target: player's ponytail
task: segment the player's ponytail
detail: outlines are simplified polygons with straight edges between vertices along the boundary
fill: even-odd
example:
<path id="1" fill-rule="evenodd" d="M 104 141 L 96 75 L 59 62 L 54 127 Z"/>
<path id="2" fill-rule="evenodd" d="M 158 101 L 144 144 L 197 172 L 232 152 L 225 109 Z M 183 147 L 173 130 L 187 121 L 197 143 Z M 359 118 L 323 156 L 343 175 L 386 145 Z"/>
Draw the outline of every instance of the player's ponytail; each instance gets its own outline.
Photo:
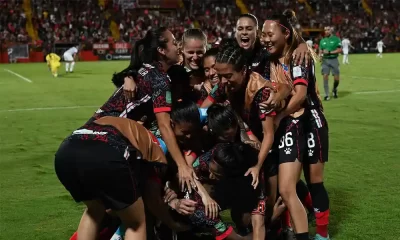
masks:
<path id="1" fill-rule="evenodd" d="M 148 30 L 145 37 L 136 42 L 132 52 L 131 61 L 131 65 L 133 69 L 139 69 L 143 63 L 151 64 L 159 59 L 158 57 L 159 53 L 158 52 L 158 48 L 165 48 L 168 41 L 164 36 L 164 34 L 168 29 L 164 27 Z"/>
<path id="2" fill-rule="evenodd" d="M 289 23 L 293 26 L 295 26 L 298 22 L 297 17 L 296 19 L 296 15 L 294 11 L 290 9 L 287 9 L 283 12 L 283 16 L 286 17 L 286 18 L 288 22 Z"/>

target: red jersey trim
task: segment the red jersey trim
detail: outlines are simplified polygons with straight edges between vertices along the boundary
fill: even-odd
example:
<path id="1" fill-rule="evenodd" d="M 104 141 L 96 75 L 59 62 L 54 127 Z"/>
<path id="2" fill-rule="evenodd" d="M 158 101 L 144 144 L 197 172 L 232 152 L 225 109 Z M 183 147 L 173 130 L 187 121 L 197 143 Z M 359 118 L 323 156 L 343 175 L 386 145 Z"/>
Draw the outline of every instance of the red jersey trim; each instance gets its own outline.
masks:
<path id="1" fill-rule="evenodd" d="M 295 85 L 300 84 L 305 84 L 303 85 L 308 86 L 308 81 L 302 78 L 294 80 L 293 84 Z"/>
<path id="2" fill-rule="evenodd" d="M 184 154 L 188 156 L 191 156 L 195 158 L 197 158 L 197 157 L 196 153 L 192 151 L 189 155 L 187 155 L 187 152 L 189 151 L 184 151 Z"/>
<path id="3" fill-rule="evenodd" d="M 231 234 L 233 230 L 232 226 L 229 226 L 228 228 L 222 235 L 216 236 L 216 240 L 222 240 L 226 238 Z"/>
<path id="4" fill-rule="evenodd" d="M 277 115 L 275 111 L 270 112 L 272 113 L 264 114 L 260 115 L 260 119 L 263 120 L 267 117 L 270 116 L 276 116 Z"/>
<path id="5" fill-rule="evenodd" d="M 169 112 L 171 111 L 171 107 L 162 107 L 158 108 L 154 108 L 154 113 Z"/>
<path id="6" fill-rule="evenodd" d="M 213 97 L 209 95 L 207 98 L 209 100 L 213 103 L 215 103 L 215 99 Z"/>

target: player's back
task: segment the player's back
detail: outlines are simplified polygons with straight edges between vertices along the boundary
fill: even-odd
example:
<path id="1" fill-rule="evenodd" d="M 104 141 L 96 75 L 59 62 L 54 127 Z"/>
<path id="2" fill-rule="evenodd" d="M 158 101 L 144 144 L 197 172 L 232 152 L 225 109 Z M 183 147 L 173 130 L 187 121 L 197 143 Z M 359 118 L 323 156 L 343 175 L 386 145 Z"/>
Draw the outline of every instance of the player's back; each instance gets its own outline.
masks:
<path id="1" fill-rule="evenodd" d="M 383 42 L 382 41 L 378 41 L 377 44 L 377 48 L 381 48 L 379 49 L 383 48 Z"/>
<path id="2" fill-rule="evenodd" d="M 76 47 L 72 47 L 68 49 L 65 53 L 71 54 L 72 55 L 78 52 L 77 48 Z"/>

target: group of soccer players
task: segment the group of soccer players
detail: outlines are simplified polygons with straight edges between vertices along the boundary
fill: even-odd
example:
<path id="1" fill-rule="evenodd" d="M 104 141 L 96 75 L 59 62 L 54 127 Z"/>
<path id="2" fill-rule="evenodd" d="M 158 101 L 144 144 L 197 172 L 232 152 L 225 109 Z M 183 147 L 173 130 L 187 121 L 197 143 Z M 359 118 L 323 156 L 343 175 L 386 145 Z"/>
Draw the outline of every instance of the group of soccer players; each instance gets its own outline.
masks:
<path id="1" fill-rule="evenodd" d="M 186 30 L 181 41 L 177 41 L 172 33 L 164 27 L 149 30 L 145 36 L 134 45 L 130 67 L 112 77 L 117 89 L 87 122 L 64 140 L 56 154 L 55 165 L 57 176 L 76 202 L 83 202 L 86 206 L 77 231 L 71 239 L 181 239 L 194 239 L 193 233 L 209 232 L 217 239 L 277 239 L 281 237 L 300 240 L 309 239 L 308 216 L 314 216 L 316 221 L 316 240 L 328 240 L 329 198 L 323 182 L 324 165 L 328 160 L 328 128 L 316 84 L 314 60 L 316 56 L 293 27 L 296 21 L 293 11 L 286 11 L 282 14 L 270 16 L 263 24 L 260 37 L 258 37 L 258 20 L 251 14 L 241 15 L 236 24 L 235 39 L 225 39 L 218 48 L 206 50 L 207 36 L 199 29 Z M 232 228 L 220 218 L 221 211 L 229 209 L 236 228 Z M 325 55 L 337 54 L 327 48 Z M 299 179 L 303 171 L 306 183 Z"/>

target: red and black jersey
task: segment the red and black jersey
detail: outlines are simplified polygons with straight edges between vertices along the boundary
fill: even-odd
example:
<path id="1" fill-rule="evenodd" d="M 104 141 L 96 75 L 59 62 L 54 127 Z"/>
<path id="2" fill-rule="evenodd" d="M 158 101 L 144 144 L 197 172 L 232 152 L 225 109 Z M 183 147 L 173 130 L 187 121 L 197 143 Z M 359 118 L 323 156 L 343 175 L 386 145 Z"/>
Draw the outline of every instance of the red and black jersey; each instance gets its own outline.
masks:
<path id="1" fill-rule="evenodd" d="M 304 64 L 300 66 L 293 66 L 293 62 L 291 69 L 291 76 L 293 80 L 294 85 L 299 84 L 303 84 L 307 86 L 307 96 L 306 101 L 304 104 L 306 110 L 309 116 L 310 123 L 316 127 L 320 128 L 328 124 L 323 112 L 323 108 L 321 100 L 318 91 L 318 87 L 316 83 L 315 70 L 315 66 L 313 60 L 310 65 L 306 68 Z"/>
<path id="2" fill-rule="evenodd" d="M 253 133 L 259 140 L 263 140 L 262 127 L 262 121 L 267 117 L 277 115 L 273 109 L 267 109 L 260 107 L 260 103 L 267 101 L 271 93 L 272 89 L 267 86 L 268 81 L 265 80 L 260 74 L 256 73 L 252 73 L 248 76 L 246 89 L 233 94 L 228 95 L 225 84 L 220 84 L 216 85 L 210 93 L 208 99 L 215 103 L 223 103 L 228 100 L 232 106 L 235 110 L 240 116 L 248 125 L 250 129 Z"/>
<path id="3" fill-rule="evenodd" d="M 252 72 L 256 72 L 260 74 L 264 79 L 269 80 L 270 80 L 270 69 L 269 52 L 264 48 L 260 45 L 260 46 L 254 48 L 252 57 L 250 59 L 248 65 L 249 63 L 249 68 Z"/>
<path id="4" fill-rule="evenodd" d="M 138 157 L 150 162 L 157 162 L 166 164 L 166 160 L 164 152 L 157 138 L 140 124 L 135 121 L 129 119 L 117 117 L 106 116 L 87 124 L 73 132 L 67 139 L 75 140 L 94 141 L 99 141 L 104 142 L 116 149 L 127 159 L 131 153 L 139 154 Z"/>
<path id="5" fill-rule="evenodd" d="M 135 100 L 131 102 L 127 102 L 124 96 L 122 87 L 117 90 L 102 107 L 99 108 L 94 115 L 88 122 L 88 123 L 105 116 L 110 116 L 127 118 L 138 121 L 142 120 L 145 115 L 146 119 L 144 126 L 159 138 L 160 136 L 156 119 L 155 114 L 162 112 L 170 112 L 171 110 L 172 99 L 170 85 L 171 80 L 167 74 L 162 68 L 161 63 L 154 63 L 153 65 L 145 64 L 138 70 L 136 78 L 137 90 L 135 96 Z"/>

